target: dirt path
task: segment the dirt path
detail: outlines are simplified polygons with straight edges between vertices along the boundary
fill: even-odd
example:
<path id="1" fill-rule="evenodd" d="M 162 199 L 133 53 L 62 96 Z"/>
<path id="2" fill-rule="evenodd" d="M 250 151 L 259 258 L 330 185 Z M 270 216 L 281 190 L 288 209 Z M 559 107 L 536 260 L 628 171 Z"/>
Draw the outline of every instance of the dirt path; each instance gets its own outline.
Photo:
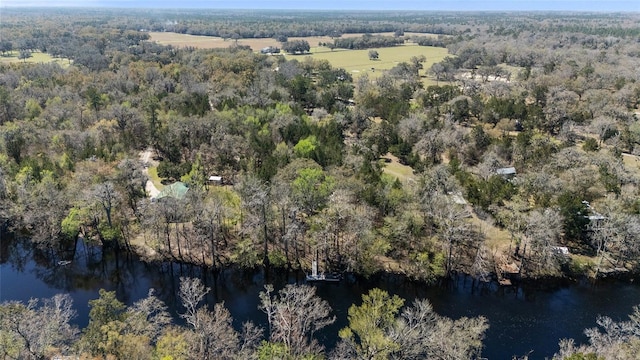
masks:
<path id="1" fill-rule="evenodd" d="M 153 161 L 152 156 L 153 149 L 147 147 L 146 151 L 140 152 L 140 160 L 143 162 L 144 166 L 143 172 L 144 170 L 145 175 L 149 176 L 148 170 L 148 166 L 152 165 Z M 153 182 L 149 177 L 145 185 L 145 189 L 149 197 L 152 198 L 156 197 L 160 192 L 156 187 Z"/>

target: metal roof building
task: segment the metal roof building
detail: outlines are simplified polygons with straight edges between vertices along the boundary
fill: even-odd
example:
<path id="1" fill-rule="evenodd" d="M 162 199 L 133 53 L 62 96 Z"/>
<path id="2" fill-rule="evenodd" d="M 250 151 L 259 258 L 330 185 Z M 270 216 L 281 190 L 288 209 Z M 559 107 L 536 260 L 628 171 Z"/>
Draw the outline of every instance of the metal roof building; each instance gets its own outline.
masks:
<path id="1" fill-rule="evenodd" d="M 189 189 L 185 183 L 181 182 L 176 182 L 172 184 L 164 187 L 160 192 L 154 199 L 161 199 L 167 197 L 172 197 L 176 199 L 183 199 Z"/>

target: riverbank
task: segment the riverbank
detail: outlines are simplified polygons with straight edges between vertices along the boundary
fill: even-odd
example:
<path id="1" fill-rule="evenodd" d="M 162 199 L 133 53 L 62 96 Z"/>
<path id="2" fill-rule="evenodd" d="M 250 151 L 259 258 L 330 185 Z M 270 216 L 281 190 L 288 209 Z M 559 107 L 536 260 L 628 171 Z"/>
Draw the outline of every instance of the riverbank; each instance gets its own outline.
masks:
<path id="1" fill-rule="evenodd" d="M 511 274 L 509 283 L 500 283 L 505 276 L 492 271 L 484 276 L 486 280 L 482 280 L 469 274 L 463 273 L 453 273 L 448 277 L 441 277 L 427 283 L 422 279 L 414 279 L 403 270 L 403 264 L 386 257 L 378 259 L 380 266 L 378 270 L 371 274 L 361 274 L 355 273 L 341 274 L 354 278 L 366 279 L 376 277 L 405 277 L 419 284 L 443 284 L 455 282 L 462 278 L 480 288 L 488 286 L 498 286 L 506 288 L 516 288 L 520 286 L 527 286 L 541 288 L 548 286 L 565 285 L 584 282 L 593 283 L 608 279 L 625 281 L 633 283 L 640 274 L 628 270 L 622 271 L 609 270 L 600 272 L 598 278 L 594 277 L 594 258 L 583 256 L 577 256 L 577 260 L 573 258 L 568 258 L 561 271 L 555 275 L 532 277 L 523 276 L 516 272 Z M 165 249 L 158 251 L 159 242 L 146 234 L 141 234 L 132 243 L 132 251 L 143 261 L 149 263 L 160 263 L 173 262 L 180 263 L 190 266 L 196 266 L 206 270 L 224 271 L 229 269 L 234 270 L 242 267 L 238 264 L 230 263 L 225 266 L 214 268 L 212 263 L 207 259 L 197 255 L 197 251 L 188 252 L 183 249 L 180 253 L 176 248 L 171 254 Z M 311 259 L 305 259 L 299 263 L 302 267 L 275 266 L 271 264 L 269 268 L 277 272 L 285 271 L 299 272 L 305 275 L 311 272 Z M 264 266 L 260 264 L 251 268 L 259 268 Z M 231 254 L 227 254 L 226 258 L 231 258 Z M 197 258 L 197 262 L 188 260 Z"/>

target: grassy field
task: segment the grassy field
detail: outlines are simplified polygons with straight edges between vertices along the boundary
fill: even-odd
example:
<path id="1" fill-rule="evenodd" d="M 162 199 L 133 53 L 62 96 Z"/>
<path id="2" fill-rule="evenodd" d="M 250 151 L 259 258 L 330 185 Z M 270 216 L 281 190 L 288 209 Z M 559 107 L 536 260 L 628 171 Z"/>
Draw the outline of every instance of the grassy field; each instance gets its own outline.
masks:
<path id="1" fill-rule="evenodd" d="M 154 41 L 164 45 L 171 45 L 178 48 L 185 47 L 191 47 L 207 49 L 216 48 L 226 48 L 237 43 L 233 40 L 225 40 L 221 37 L 207 36 L 200 36 L 167 32 L 149 32 L 151 41 Z M 250 39 L 238 39 L 237 44 L 250 46 L 254 51 L 258 51 L 263 48 L 268 46 L 281 47 L 281 44 L 273 38 L 252 38 Z M 312 47 L 316 46 L 320 43 L 328 43 L 333 42 L 333 39 L 327 36 L 316 36 L 314 37 L 292 37 L 288 40 L 307 40 Z M 437 37 L 437 35 L 431 34 L 405 33 L 406 36 L 416 35 L 417 36 L 428 36 Z M 341 36 L 345 38 L 360 37 L 364 34 L 354 33 L 356 34 L 345 34 Z M 375 35 L 393 36 L 392 32 L 380 33 Z"/>
<path id="2" fill-rule="evenodd" d="M 18 51 L 14 51 L 10 52 L 8 56 L 0 56 L 0 64 L 13 63 L 21 62 L 32 63 L 46 63 L 55 62 L 59 64 L 64 67 L 69 66 L 69 59 L 55 58 L 51 57 L 50 55 L 45 53 L 37 52 L 32 53 L 32 57 L 28 58 L 24 60 L 18 58 Z"/>
<path id="3" fill-rule="evenodd" d="M 404 165 L 400 163 L 398 158 L 388 152 L 383 158 L 385 160 L 385 164 L 383 168 L 383 172 L 388 175 L 398 178 L 402 183 L 407 183 L 408 181 L 415 180 L 415 175 L 413 174 L 413 170 L 410 166 Z"/>
<path id="4" fill-rule="evenodd" d="M 149 32 L 151 40 L 164 45 L 169 45 L 180 48 L 185 47 L 192 47 L 206 49 L 225 48 L 236 45 L 250 46 L 252 50 L 257 51 L 268 46 L 277 47 L 281 47 L 281 44 L 273 38 L 262 38 L 240 39 L 236 41 L 231 39 L 225 40 L 221 37 L 205 36 L 199 36 L 166 32 Z M 333 41 L 330 37 L 323 36 L 321 37 L 304 37 L 306 38 L 292 37 L 288 39 L 292 40 L 303 39 L 309 42 L 310 46 L 317 46 L 320 42 L 324 43 Z"/>
<path id="5" fill-rule="evenodd" d="M 390 48 L 376 48 L 379 54 L 379 60 L 369 60 L 368 54 L 369 50 L 354 50 L 336 49 L 332 51 L 325 47 L 318 47 L 319 43 L 333 42 L 331 38 L 323 36 L 321 37 L 307 37 L 301 38 L 291 37 L 290 40 L 302 39 L 308 41 L 311 46 L 311 53 L 306 55 L 284 55 L 289 59 L 297 59 L 302 61 L 306 57 L 311 57 L 315 59 L 326 59 L 335 67 L 343 68 L 356 77 L 366 74 L 371 78 L 376 78 L 385 70 L 390 69 L 402 61 L 408 61 L 411 57 L 423 55 L 427 58 L 423 69 L 429 69 L 433 63 L 441 61 L 448 54 L 446 48 L 426 47 L 411 44 Z M 212 48 L 224 48 L 235 45 L 235 40 L 224 40 L 220 37 L 198 36 L 165 32 L 150 32 L 151 40 L 161 44 L 179 47 Z M 237 45 L 248 45 L 255 51 L 269 46 L 280 47 L 280 43 L 270 37 L 260 39 L 241 39 L 237 40 Z M 425 86 L 435 84 L 435 81 L 425 77 L 424 82 Z M 363 34 L 346 34 L 342 37 L 359 37 Z M 393 33 L 382 33 L 381 35 L 391 36 Z M 430 36 L 430 34 L 418 34 L 422 36 Z"/>
<path id="6" fill-rule="evenodd" d="M 425 47 L 412 44 L 407 44 L 402 46 L 387 48 L 375 48 L 379 55 L 379 60 L 369 60 L 368 53 L 370 49 L 362 50 L 352 50 L 336 49 L 332 51 L 324 47 L 318 48 L 312 48 L 311 55 L 285 55 L 289 58 L 297 58 L 312 57 L 315 59 L 326 59 L 335 67 L 343 68 L 356 77 L 366 74 L 371 78 L 375 78 L 381 75 L 382 71 L 390 69 L 399 63 L 404 61 L 408 61 L 411 57 L 423 55 L 426 57 L 426 61 L 423 65 L 425 69 L 429 69 L 434 63 L 439 62 L 448 55 L 447 49 L 434 47 Z M 431 85 L 431 83 L 425 83 L 425 85 Z"/>
<path id="7" fill-rule="evenodd" d="M 220 37 L 214 36 L 204 36 L 174 33 L 170 32 L 159 32 L 151 31 L 149 34 L 151 40 L 163 45 L 169 45 L 180 48 L 183 47 L 193 47 L 201 49 L 213 49 L 226 48 L 237 43 L 233 40 L 225 40 Z M 238 39 L 237 44 L 250 46 L 255 52 L 268 46 L 280 47 L 282 45 L 273 38 L 263 38 L 259 39 Z M 316 46 L 320 43 L 326 43 L 333 42 L 333 39 L 327 36 L 312 36 L 308 37 L 290 37 L 289 40 L 307 40 L 311 46 Z M 431 34 L 405 33 L 406 36 L 427 36 L 436 37 L 439 35 Z M 343 34 L 343 38 L 361 37 L 364 34 Z M 393 32 L 375 34 L 373 35 L 393 36 Z"/>

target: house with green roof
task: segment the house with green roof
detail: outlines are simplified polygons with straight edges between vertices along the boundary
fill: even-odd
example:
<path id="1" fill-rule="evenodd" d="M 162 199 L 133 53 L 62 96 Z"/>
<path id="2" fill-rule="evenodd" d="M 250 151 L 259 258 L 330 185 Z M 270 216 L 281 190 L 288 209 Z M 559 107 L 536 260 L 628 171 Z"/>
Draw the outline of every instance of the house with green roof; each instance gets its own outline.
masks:
<path id="1" fill-rule="evenodd" d="M 165 186 L 160 192 L 153 200 L 158 200 L 167 197 L 171 197 L 177 199 L 183 199 L 189 189 L 187 184 L 178 181 L 170 185 Z"/>

